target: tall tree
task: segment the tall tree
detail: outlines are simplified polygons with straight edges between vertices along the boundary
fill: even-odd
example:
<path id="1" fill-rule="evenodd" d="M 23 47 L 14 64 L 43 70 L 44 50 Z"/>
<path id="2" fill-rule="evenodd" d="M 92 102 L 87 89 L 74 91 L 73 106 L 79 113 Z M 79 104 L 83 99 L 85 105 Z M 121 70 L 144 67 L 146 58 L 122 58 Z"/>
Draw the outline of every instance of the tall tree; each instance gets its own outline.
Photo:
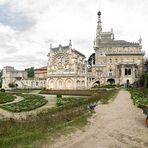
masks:
<path id="1" fill-rule="evenodd" d="M 28 78 L 33 78 L 34 76 L 34 67 L 30 67 L 32 68 L 28 68 L 24 70 L 28 72 L 27 73 Z"/>
<path id="2" fill-rule="evenodd" d="M 0 89 L 2 86 L 2 70 L 0 70 Z"/>
<path id="3" fill-rule="evenodd" d="M 91 67 L 93 63 L 94 66 L 95 62 L 95 53 L 93 53 L 93 55 L 92 53 L 88 59 L 88 66 L 90 66 Z"/>

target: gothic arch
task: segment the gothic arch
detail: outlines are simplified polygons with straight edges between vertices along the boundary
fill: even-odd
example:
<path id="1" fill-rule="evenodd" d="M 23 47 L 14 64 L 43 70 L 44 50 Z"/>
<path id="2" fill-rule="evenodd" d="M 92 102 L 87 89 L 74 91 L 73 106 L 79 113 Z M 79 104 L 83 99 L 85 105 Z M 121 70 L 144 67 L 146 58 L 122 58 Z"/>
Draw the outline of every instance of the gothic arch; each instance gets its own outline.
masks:
<path id="1" fill-rule="evenodd" d="M 65 81 L 66 83 L 65 82 L 66 86 L 67 89 L 72 89 L 73 87 L 74 82 L 73 81 L 72 79 L 68 79 Z"/>
<path id="2" fill-rule="evenodd" d="M 91 87 L 98 86 L 100 86 L 100 81 L 98 80 L 94 82 Z"/>
<path id="3" fill-rule="evenodd" d="M 80 85 L 80 80 L 77 80 L 76 83 L 77 87 L 80 87 L 81 83 Z"/>
<path id="4" fill-rule="evenodd" d="M 115 84 L 115 79 L 111 79 L 113 78 L 109 79 L 108 78 L 107 82 L 112 85 Z"/>
<path id="5" fill-rule="evenodd" d="M 56 85 L 57 87 L 55 88 L 59 89 L 63 89 L 64 88 L 64 84 L 62 80 L 63 79 L 59 79 L 56 81 Z"/>
<path id="6" fill-rule="evenodd" d="M 46 84 L 48 89 L 54 89 L 54 81 L 56 80 L 52 79 L 48 79 Z"/>

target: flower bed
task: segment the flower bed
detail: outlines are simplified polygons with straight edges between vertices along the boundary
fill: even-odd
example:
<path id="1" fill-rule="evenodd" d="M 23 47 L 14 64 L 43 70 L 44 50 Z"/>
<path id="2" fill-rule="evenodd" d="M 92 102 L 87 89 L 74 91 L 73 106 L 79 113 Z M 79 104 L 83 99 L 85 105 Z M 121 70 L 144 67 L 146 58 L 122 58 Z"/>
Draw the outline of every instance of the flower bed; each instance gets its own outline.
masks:
<path id="1" fill-rule="evenodd" d="M 1 108 L 5 109 L 12 112 L 17 112 L 28 111 L 33 110 L 46 104 L 48 101 L 46 99 L 45 100 L 43 96 L 28 94 L 17 94 L 23 97 L 25 99 L 19 102 L 5 105 L 2 105 Z"/>
<path id="2" fill-rule="evenodd" d="M 129 90 L 131 94 L 131 98 L 133 99 L 134 104 L 138 106 L 139 107 L 148 106 L 148 96 L 144 96 L 144 94 L 142 90 L 140 89 L 136 89 L 130 88 Z"/>
<path id="3" fill-rule="evenodd" d="M 14 94 L 6 93 L 0 93 L 0 104 L 14 101 L 14 99 L 17 97 L 13 95 Z"/>

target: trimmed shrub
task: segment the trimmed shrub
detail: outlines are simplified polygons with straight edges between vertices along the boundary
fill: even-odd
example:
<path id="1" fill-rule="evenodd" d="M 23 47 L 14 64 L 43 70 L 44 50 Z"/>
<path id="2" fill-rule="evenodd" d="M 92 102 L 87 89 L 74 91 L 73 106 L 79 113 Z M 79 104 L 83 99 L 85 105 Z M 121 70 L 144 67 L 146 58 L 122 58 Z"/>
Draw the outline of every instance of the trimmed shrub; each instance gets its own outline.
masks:
<path id="1" fill-rule="evenodd" d="M 62 95 L 61 94 L 57 94 L 57 98 L 62 98 Z"/>
<path id="2" fill-rule="evenodd" d="M 28 111 L 33 110 L 42 106 L 46 104 L 48 101 L 46 99 L 45 100 L 43 96 L 30 94 L 16 94 L 23 97 L 25 99 L 19 102 L 10 104 L 2 105 L 1 108 L 5 109 L 12 112 L 17 112 Z"/>
<path id="3" fill-rule="evenodd" d="M 5 92 L 5 88 L 4 90 L 2 87 L 1 92 Z"/>

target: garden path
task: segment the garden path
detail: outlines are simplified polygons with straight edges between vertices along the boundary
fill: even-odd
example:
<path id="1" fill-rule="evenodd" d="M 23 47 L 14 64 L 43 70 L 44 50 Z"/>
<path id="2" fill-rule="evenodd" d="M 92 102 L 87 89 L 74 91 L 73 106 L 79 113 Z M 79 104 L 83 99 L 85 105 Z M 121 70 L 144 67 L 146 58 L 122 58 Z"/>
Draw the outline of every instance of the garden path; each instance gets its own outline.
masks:
<path id="1" fill-rule="evenodd" d="M 129 92 L 128 92 L 124 90 L 120 90 L 114 101 L 108 104 L 104 105 L 98 105 L 95 109 L 96 112 L 90 120 L 90 124 L 86 127 L 85 127 L 84 131 L 78 131 L 75 133 L 68 136 L 63 136 L 57 140 L 54 144 L 50 145 L 46 143 L 46 144 L 41 147 L 46 148 L 50 148 L 48 147 L 57 148 L 110 148 L 147 148 L 148 146 L 148 128 L 146 127 L 145 120 L 146 116 L 143 114 L 142 110 L 133 105 Z"/>

